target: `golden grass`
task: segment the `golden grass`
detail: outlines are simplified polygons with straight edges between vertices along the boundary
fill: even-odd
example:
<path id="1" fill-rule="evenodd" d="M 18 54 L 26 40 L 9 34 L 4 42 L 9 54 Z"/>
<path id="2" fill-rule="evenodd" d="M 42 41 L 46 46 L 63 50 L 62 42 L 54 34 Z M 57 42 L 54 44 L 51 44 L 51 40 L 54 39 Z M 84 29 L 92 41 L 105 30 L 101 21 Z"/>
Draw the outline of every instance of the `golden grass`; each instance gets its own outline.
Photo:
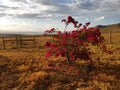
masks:
<path id="1" fill-rule="evenodd" d="M 8 43 L 7 45 L 8 49 L 6 50 L 0 50 L 0 90 L 119 90 L 120 88 L 119 84 L 120 84 L 120 58 L 120 38 L 116 38 L 120 35 L 119 33 L 115 33 L 113 34 L 112 35 L 112 40 L 113 44 L 109 45 L 106 41 L 107 45 L 110 49 L 114 51 L 115 52 L 111 55 L 107 55 L 103 53 L 97 49 L 93 48 L 93 50 L 96 54 L 93 59 L 95 60 L 97 68 L 97 70 L 93 70 L 90 75 L 90 76 L 87 81 L 85 81 L 81 78 L 85 76 L 82 76 L 80 75 L 77 77 L 72 74 L 72 77 L 70 74 L 69 76 L 65 75 L 62 74 L 57 71 L 54 70 L 56 65 L 60 63 L 61 62 L 63 62 L 67 59 L 60 57 L 56 58 L 53 56 L 48 59 L 47 60 L 44 56 L 47 49 L 44 46 L 46 41 L 50 41 L 53 39 L 50 37 L 46 37 L 42 36 L 40 37 L 36 37 L 36 41 L 37 43 L 35 48 L 26 48 L 12 49 L 9 47 L 15 47 L 11 45 L 14 43 Z M 106 40 L 108 37 L 108 35 L 106 34 L 103 34 L 105 37 Z M 98 56 L 101 59 L 97 60 Z"/>

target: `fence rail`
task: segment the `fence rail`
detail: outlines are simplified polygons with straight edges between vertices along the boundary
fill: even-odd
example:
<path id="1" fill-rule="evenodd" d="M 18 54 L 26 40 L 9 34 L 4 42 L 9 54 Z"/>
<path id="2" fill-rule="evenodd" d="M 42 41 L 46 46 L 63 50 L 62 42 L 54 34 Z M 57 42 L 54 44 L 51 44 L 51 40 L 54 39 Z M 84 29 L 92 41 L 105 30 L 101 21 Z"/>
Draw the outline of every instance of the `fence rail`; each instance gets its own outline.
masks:
<path id="1" fill-rule="evenodd" d="M 40 40 L 41 42 L 41 39 L 37 37 L 43 36 L 41 35 L 2 35 L 4 34 L 0 35 L 0 46 L 1 44 L 0 48 L 5 49 L 9 48 L 11 46 L 12 48 L 13 44 L 16 49 L 21 48 L 37 47 L 37 44 L 39 48 L 39 42 L 35 42 Z M 102 37 L 103 35 L 106 41 L 106 44 L 119 45 L 120 45 L 120 31 L 115 32 L 117 31 L 104 31 L 106 32 L 102 32 Z"/>
<path id="2" fill-rule="evenodd" d="M 111 44 L 118 45 L 119 44 L 120 46 L 120 31 L 104 31 L 106 32 L 102 32 L 102 36 L 103 35 L 105 39 L 107 44 Z"/>
<path id="3" fill-rule="evenodd" d="M 31 35 L 0 35 L 0 37 L 2 41 L 2 45 L 3 49 L 7 49 L 6 44 L 7 46 L 8 41 L 9 42 L 13 43 L 10 45 L 14 45 L 12 44 L 16 45 L 17 50 L 18 48 L 22 48 L 26 46 L 24 45 L 28 46 L 29 43 L 30 46 L 29 42 L 33 43 L 33 45 L 31 46 L 35 47 L 36 42 L 34 41 L 36 41 L 35 37 L 37 36 Z M 26 42 L 27 44 L 27 45 L 25 44 Z"/>

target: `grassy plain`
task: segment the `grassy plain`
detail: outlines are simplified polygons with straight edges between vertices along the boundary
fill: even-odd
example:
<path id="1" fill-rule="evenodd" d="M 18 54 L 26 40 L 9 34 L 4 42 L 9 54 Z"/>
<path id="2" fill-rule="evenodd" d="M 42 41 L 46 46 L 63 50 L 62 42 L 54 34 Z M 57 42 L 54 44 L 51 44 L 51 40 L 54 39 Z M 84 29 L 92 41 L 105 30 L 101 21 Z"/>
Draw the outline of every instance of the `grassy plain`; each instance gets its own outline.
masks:
<path id="1" fill-rule="evenodd" d="M 66 58 L 60 58 L 62 57 L 55 58 L 54 56 L 47 59 L 44 56 L 47 49 L 44 46 L 46 41 L 49 41 L 53 39 L 51 37 L 47 37 L 41 36 L 36 38 L 36 46 L 35 48 L 29 47 L 31 48 L 23 48 L 15 49 L 14 43 L 10 42 L 6 45 L 8 49 L 4 50 L 3 51 L 1 47 L 0 54 L 0 90 L 120 90 L 120 37 L 120 33 L 113 33 L 112 36 L 112 44 L 109 44 L 108 40 L 109 38 L 109 34 L 105 32 L 102 31 L 104 38 L 105 36 L 107 46 L 112 50 L 115 52 L 111 55 L 107 55 L 101 52 L 97 49 L 93 48 L 93 50 L 96 54 L 93 59 L 94 59 L 96 63 L 95 64 L 96 67 L 87 75 L 86 74 L 82 75 L 80 72 L 80 74 L 76 76 L 75 72 L 67 74 L 66 73 L 67 69 L 64 68 L 64 65 L 62 69 L 65 69 L 63 74 L 55 69 L 58 64 L 66 61 Z M 82 62 L 85 63 L 81 60 L 78 60 L 78 62 Z M 111 31 L 114 31 L 113 28 L 111 28 Z"/>

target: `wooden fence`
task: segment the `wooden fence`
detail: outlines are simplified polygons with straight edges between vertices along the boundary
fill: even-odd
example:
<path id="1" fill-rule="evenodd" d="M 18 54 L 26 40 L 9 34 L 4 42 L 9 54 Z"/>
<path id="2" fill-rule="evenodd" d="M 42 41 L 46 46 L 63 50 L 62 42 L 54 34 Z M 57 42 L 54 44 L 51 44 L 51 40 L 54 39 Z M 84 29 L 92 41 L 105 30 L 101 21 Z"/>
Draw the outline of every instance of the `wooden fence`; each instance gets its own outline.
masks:
<path id="1" fill-rule="evenodd" d="M 107 44 L 119 45 L 118 44 L 120 45 L 120 31 L 105 31 L 107 32 L 102 32 L 102 36 L 103 35 L 105 39 Z"/>
<path id="2" fill-rule="evenodd" d="M 37 36 L 31 35 L 0 35 L 1 40 L 2 44 L 2 49 L 7 49 L 7 47 L 6 47 L 9 41 L 10 42 L 12 43 L 11 46 L 14 42 L 14 44 L 16 48 L 16 49 L 21 48 L 28 47 L 28 45 L 32 45 L 30 46 L 35 47 L 36 41 L 35 37 Z M 29 44 L 29 42 L 30 42 L 30 43 Z M 10 45 L 9 44 L 9 46 L 10 46 Z"/>
<path id="3" fill-rule="evenodd" d="M 26 48 L 35 47 L 36 46 L 37 48 L 38 43 L 36 38 L 41 36 L 33 35 L 2 35 L 4 34 L 0 35 L 0 44 L 1 42 L 0 46 L 1 44 L 0 48 L 4 49 L 8 49 L 9 47 L 14 45 L 14 48 L 18 49 L 19 48 Z M 117 31 L 112 32 L 114 31 L 104 31 L 106 32 L 102 32 L 102 37 L 103 35 L 106 41 L 106 44 L 120 45 L 120 31 L 116 32 Z M 12 44 L 9 44 L 10 43 Z"/>

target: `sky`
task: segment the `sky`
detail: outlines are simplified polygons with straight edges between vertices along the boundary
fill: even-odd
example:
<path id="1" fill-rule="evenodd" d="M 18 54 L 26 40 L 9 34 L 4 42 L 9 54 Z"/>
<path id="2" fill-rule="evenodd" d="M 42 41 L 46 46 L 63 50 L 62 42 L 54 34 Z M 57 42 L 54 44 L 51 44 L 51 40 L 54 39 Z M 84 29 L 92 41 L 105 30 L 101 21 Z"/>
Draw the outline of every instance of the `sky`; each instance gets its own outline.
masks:
<path id="1" fill-rule="evenodd" d="M 64 23 L 61 22 L 62 19 L 67 18 L 67 16 L 71 16 L 76 20 L 83 24 L 90 21 L 91 22 L 91 26 L 101 25 L 105 25 L 117 23 L 120 23 L 120 0 L 0 0 L 0 33 L 5 32 L 43 32 L 48 29 L 53 28 L 53 27 L 58 29 L 62 31 L 64 30 Z M 68 25 L 68 30 L 73 30 L 72 25 L 70 25 L 69 27 Z"/>

